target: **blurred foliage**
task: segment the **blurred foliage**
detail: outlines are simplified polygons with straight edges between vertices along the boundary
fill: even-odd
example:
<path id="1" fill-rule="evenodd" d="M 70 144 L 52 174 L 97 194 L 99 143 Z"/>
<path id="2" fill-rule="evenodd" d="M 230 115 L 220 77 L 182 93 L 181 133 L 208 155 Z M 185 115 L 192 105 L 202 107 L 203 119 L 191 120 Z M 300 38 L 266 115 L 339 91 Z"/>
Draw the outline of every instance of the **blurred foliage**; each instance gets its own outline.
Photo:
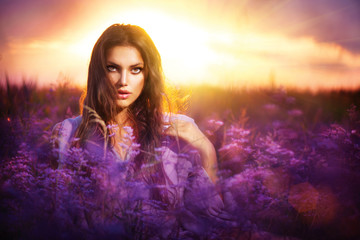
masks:
<path id="1" fill-rule="evenodd" d="M 360 197 L 358 193 L 360 186 L 360 90 L 355 91 L 335 90 L 315 93 L 293 89 L 276 88 L 268 89 L 228 89 L 203 86 L 172 90 L 170 102 L 175 105 L 174 109 L 187 114 L 195 119 L 199 126 L 213 143 L 218 154 L 219 180 L 217 186 L 222 192 L 227 212 L 237 224 L 219 235 L 226 239 L 277 239 L 281 238 L 300 239 L 357 239 L 360 235 Z M 79 100 L 83 90 L 71 86 L 68 80 L 50 88 L 39 88 L 34 84 L 24 82 L 20 85 L 11 84 L 11 79 L 6 77 L 4 85 L 0 87 L 0 121 L 1 197 L 0 208 L 2 212 L 0 222 L 2 226 L 26 226 L 25 231 L 29 231 L 33 223 L 31 217 L 36 215 L 36 211 L 43 211 L 39 204 L 46 205 L 44 201 L 28 198 L 17 205 L 9 200 L 21 192 L 28 193 L 36 189 L 36 197 L 42 196 L 42 189 L 38 187 L 45 185 L 50 189 L 54 189 L 50 178 L 54 173 L 42 165 L 48 160 L 51 149 L 49 138 L 53 125 L 65 119 L 79 115 Z M 73 171 L 56 173 L 64 175 L 65 182 L 68 177 L 79 177 Z M 22 211 L 31 207 L 36 206 L 31 214 L 21 218 Z M 54 186 L 66 193 L 68 184 Z M 74 230 L 70 229 L 74 237 L 82 234 Z M 77 162 L 76 154 L 72 154 L 72 161 Z M 81 181 L 87 181 L 86 175 L 81 175 Z M 14 224 L 15 219 L 25 221 Z M 6 229 L 12 234 L 17 230 Z M 38 216 L 43 223 L 47 220 Z"/>

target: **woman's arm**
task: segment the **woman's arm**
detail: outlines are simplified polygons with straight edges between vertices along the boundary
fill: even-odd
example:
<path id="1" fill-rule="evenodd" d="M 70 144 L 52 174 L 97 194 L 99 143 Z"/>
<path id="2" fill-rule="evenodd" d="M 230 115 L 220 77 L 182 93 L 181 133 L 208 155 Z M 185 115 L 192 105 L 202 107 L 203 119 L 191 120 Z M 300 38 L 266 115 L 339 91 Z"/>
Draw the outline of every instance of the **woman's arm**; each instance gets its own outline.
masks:
<path id="1" fill-rule="evenodd" d="M 196 124 L 192 121 L 188 121 L 178 118 L 174 118 L 170 123 L 165 123 L 171 126 L 165 130 L 165 134 L 172 136 L 177 137 L 177 136 L 187 142 L 199 152 L 201 158 L 202 164 L 204 168 L 208 174 L 211 180 L 215 183 L 218 179 L 216 174 L 217 170 L 217 161 L 215 149 L 213 145 L 210 141 L 201 131 Z"/>

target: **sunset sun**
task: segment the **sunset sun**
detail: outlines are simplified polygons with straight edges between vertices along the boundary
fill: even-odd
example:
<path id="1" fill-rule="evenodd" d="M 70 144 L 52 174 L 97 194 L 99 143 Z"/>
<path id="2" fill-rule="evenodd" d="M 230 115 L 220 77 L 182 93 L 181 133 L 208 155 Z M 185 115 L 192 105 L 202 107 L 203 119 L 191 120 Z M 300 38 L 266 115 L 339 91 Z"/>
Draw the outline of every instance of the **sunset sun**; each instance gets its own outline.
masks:
<path id="1" fill-rule="evenodd" d="M 145 29 L 153 40 L 161 55 L 165 75 L 168 81 L 177 85 L 204 84 L 218 86 L 259 87 L 273 85 L 315 89 L 344 87 L 353 88 L 360 84 L 357 77 L 360 73 L 360 54 L 347 48 L 340 43 L 351 43 L 355 37 L 337 36 L 338 42 L 319 41 L 317 37 L 307 34 L 300 36 L 288 33 L 304 27 L 311 29 L 320 21 L 330 16 L 333 18 L 349 8 L 343 8 L 336 11 L 327 11 L 317 18 L 298 15 L 290 18 L 288 12 L 284 10 L 280 16 L 290 21 L 280 21 L 276 17 L 268 18 L 272 13 L 270 9 L 286 9 L 290 4 L 269 4 L 249 15 L 248 10 L 254 8 L 249 1 L 232 9 L 232 5 L 226 5 L 184 1 L 172 3 L 156 0 L 132 3 L 121 3 L 114 1 L 109 1 L 105 4 L 95 1 L 85 5 L 79 5 L 71 11 L 65 8 L 57 14 L 65 19 L 64 23 L 53 20 L 59 31 L 46 31 L 34 24 L 47 25 L 46 21 L 29 22 L 27 26 L 40 32 L 38 36 L 34 30 L 31 37 L 16 37 L 21 31 L 16 32 L 9 26 L 12 35 L 6 39 L 6 45 L 0 46 L 2 50 L 2 57 L 0 61 L 0 72 L 6 72 L 18 80 L 25 76 L 38 79 L 40 86 L 56 82 L 60 73 L 70 79 L 74 84 L 84 86 L 87 78 L 87 69 L 91 52 L 98 36 L 111 24 L 120 23 L 137 25 Z M 323 30 L 319 28 L 314 33 L 319 34 Z M 294 22 L 294 17 L 299 22 Z M 226 8 L 226 12 L 221 11 Z"/>

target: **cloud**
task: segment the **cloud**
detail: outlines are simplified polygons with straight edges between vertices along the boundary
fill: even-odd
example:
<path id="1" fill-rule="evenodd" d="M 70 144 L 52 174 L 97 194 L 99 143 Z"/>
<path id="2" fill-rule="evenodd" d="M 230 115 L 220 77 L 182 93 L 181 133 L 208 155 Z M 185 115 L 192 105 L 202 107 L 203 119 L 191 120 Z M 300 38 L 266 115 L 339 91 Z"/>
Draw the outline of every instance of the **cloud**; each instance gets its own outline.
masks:
<path id="1" fill-rule="evenodd" d="M 2 1 L 0 11 L 0 31 L 6 41 L 13 38 L 23 39 L 21 38 L 45 38 L 63 31 L 73 22 L 77 12 L 81 9 L 84 1 L 73 1 L 67 0 L 63 1 L 53 0 L 34 0 L 30 1 L 24 0 L 11 0 L 7 1 Z"/>
<path id="2" fill-rule="evenodd" d="M 218 1 L 203 0 L 195 1 L 166 1 L 162 0 L 142 1 L 103 1 L 39 0 L 14 0 L 1 2 L 0 13 L 0 65 L 10 73 L 30 72 L 39 73 L 39 79 L 53 79 L 60 71 L 72 74 L 80 83 L 85 81 L 88 59 L 94 42 L 109 23 L 125 21 L 134 24 L 138 24 L 146 29 L 156 44 L 164 60 L 164 70 L 168 69 L 168 77 L 179 82 L 218 82 L 223 85 L 225 79 L 233 82 L 246 79 L 250 85 L 256 83 L 260 85 L 267 81 L 271 71 L 276 74 L 277 83 L 307 86 L 338 86 L 343 79 L 347 79 L 351 86 L 358 83 L 357 75 L 360 70 L 360 43 L 359 39 L 360 35 L 360 4 L 353 0 L 254 0 L 240 1 L 236 0 Z"/>
<path id="3" fill-rule="evenodd" d="M 354 0 L 290 0 L 292 1 L 284 0 L 253 0 L 247 2 L 246 8 L 251 19 L 250 24 L 254 24 L 256 28 L 266 31 L 280 32 L 289 36 L 299 37 L 310 36 L 320 42 L 328 42 L 336 43 L 354 52 L 360 52 L 360 1 Z"/>
<path id="4" fill-rule="evenodd" d="M 332 42 L 337 43 L 351 51 L 360 52 L 360 1 L 355 0 L 256 0 L 240 1 L 236 0 L 216 1 L 175 1 L 170 3 L 158 0 L 153 0 L 151 4 L 157 7 L 165 6 L 176 14 L 195 19 L 196 15 L 199 22 L 204 21 L 217 22 L 234 26 L 240 28 L 248 25 L 253 26 L 257 29 L 266 32 L 280 32 L 294 37 L 311 36 L 320 42 Z M 66 0 L 59 1 L 55 0 L 2 0 L 0 10 L 0 41 L 5 41 L 11 38 L 44 38 L 55 35 L 59 35 L 64 32 L 75 31 L 74 25 L 81 28 L 85 11 L 92 11 L 94 16 L 106 5 L 119 10 L 125 5 L 131 4 L 140 7 L 146 5 L 146 1 L 129 2 L 107 1 L 95 1 L 87 2 L 83 0 L 76 1 Z M 198 11 L 204 8 L 208 14 L 206 18 L 204 12 Z M 85 16 L 91 21 L 91 13 Z M 187 10 L 183 11 L 185 5 Z M 94 4 L 98 6 L 93 8 Z"/>

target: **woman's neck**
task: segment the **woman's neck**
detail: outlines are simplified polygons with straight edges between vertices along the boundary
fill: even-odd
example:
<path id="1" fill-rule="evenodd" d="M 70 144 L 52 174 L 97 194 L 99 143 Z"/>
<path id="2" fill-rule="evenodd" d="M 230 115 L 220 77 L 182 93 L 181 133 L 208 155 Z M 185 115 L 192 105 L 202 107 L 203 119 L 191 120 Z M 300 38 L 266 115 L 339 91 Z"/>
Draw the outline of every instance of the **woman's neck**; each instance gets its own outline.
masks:
<path id="1" fill-rule="evenodd" d="M 132 123 L 129 119 L 126 108 L 120 112 L 118 114 L 115 118 L 114 120 L 116 125 L 119 127 L 112 133 L 116 134 L 113 136 L 115 141 L 114 149 L 123 160 L 126 159 L 126 155 L 128 154 L 128 148 L 125 146 L 130 146 L 132 143 L 131 138 L 130 140 L 127 136 L 125 139 L 126 130 L 125 132 L 124 127 L 133 127 Z"/>
<path id="2" fill-rule="evenodd" d="M 116 116 L 114 120 L 116 121 L 114 122 L 120 126 L 118 127 L 130 126 L 130 124 L 128 120 L 127 109 L 124 109 L 120 111 Z"/>

